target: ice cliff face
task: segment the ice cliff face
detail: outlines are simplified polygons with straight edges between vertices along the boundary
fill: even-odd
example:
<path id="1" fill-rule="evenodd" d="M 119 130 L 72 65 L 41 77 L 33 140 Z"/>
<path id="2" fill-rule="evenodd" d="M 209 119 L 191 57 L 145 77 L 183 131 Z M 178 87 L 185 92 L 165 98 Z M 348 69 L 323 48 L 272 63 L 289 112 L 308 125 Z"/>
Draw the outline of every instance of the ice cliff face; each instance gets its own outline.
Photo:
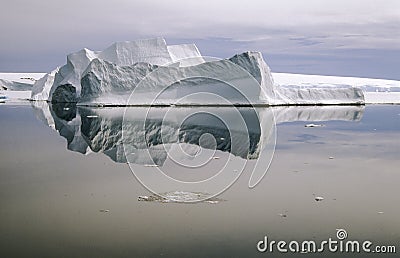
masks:
<path id="1" fill-rule="evenodd" d="M 247 52 L 236 55 L 229 59 L 205 61 L 194 44 L 168 46 L 163 38 L 152 39 L 129 42 L 118 42 L 104 50 L 95 52 L 87 49 L 68 55 L 66 65 L 54 71 L 35 83 L 31 98 L 35 100 L 44 100 L 54 102 L 75 102 L 81 105 L 147 105 L 151 104 L 168 105 L 174 104 L 189 105 L 220 105 L 222 97 L 228 104 L 294 105 L 299 104 L 364 104 L 364 97 L 361 90 L 350 86 L 338 88 L 315 87 L 311 88 L 293 87 L 282 87 L 274 83 L 270 70 L 260 52 Z"/>
<path id="2" fill-rule="evenodd" d="M 180 62 L 180 66 L 188 66 L 200 64 L 205 62 L 198 49 L 195 44 L 183 44 L 181 45 L 175 45 L 167 46 L 167 48 L 172 60 L 172 62 Z"/>
<path id="3" fill-rule="evenodd" d="M 236 55 L 229 59 L 232 62 L 236 64 L 246 70 L 249 74 L 255 78 L 260 85 L 261 90 L 264 91 L 260 95 L 260 100 L 267 103 L 274 103 L 278 95 L 273 80 L 270 69 L 264 60 L 260 52 L 246 52 L 240 55 Z"/>
<path id="4" fill-rule="evenodd" d="M 50 91 L 52 88 L 54 84 L 55 75 L 59 72 L 59 68 L 56 68 L 56 69 L 46 75 L 34 83 L 32 90 L 31 97 L 32 100 L 40 101 L 41 100 L 50 100 Z"/>
<path id="5" fill-rule="evenodd" d="M 324 104 L 328 105 L 349 104 L 364 104 L 364 95 L 361 89 L 349 86 L 345 88 L 320 88 L 316 87 L 312 88 L 290 87 L 280 87 L 278 91 L 279 96 L 277 99 L 277 104 L 294 104 L 301 105 Z"/>
<path id="6" fill-rule="evenodd" d="M 128 66 L 139 62 L 143 62 L 158 65 L 164 65 L 173 61 L 167 47 L 165 40 L 162 38 L 156 38 L 152 39 L 139 40 L 127 42 L 119 42 L 115 43 L 103 51 L 98 54 L 98 58 L 110 62 L 119 66 Z"/>
<path id="7" fill-rule="evenodd" d="M 152 65 L 148 63 L 140 62 L 130 66 L 121 66 L 99 59 L 94 59 L 89 65 L 83 74 L 81 82 L 82 90 L 80 100 L 80 102 L 85 102 L 89 103 L 93 100 L 106 96 L 114 96 L 114 101 L 108 103 L 115 104 L 122 103 L 124 98 L 129 95 L 137 84 L 147 75 L 158 67 L 157 65 Z"/>
<path id="8" fill-rule="evenodd" d="M 122 105 L 127 104 L 131 105 L 162 104 L 175 104 L 178 99 L 178 104 L 219 104 L 218 99 L 211 97 L 208 93 L 225 98 L 230 104 L 259 104 L 274 99 L 274 89 L 268 66 L 263 62 L 261 54 L 256 52 L 247 52 L 229 59 L 207 62 L 189 66 L 177 66 L 173 64 L 168 66 L 157 66 L 146 63 L 139 63 L 129 66 L 120 66 L 98 59 L 92 61 L 84 73 L 81 80 L 82 92 L 79 102 L 85 105 Z M 127 100 L 135 89 L 134 98 Z M 186 98 L 184 97 L 192 94 L 196 94 Z"/>

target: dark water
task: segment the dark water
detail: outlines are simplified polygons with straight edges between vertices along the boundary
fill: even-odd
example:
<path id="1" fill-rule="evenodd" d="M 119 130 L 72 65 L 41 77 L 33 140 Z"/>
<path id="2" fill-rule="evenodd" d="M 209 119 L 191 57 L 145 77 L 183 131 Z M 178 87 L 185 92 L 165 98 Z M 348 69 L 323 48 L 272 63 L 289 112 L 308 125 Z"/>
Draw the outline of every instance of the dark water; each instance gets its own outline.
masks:
<path id="1" fill-rule="evenodd" d="M 258 253 L 256 244 L 267 235 L 270 240 L 308 240 L 321 241 L 336 237 L 337 229 L 346 229 L 349 240 L 370 240 L 375 245 L 395 245 L 399 250 L 400 232 L 399 184 L 400 146 L 400 106 L 375 105 L 363 107 L 289 107 L 273 109 L 277 128 L 265 126 L 271 110 L 239 110 L 248 128 L 247 134 L 234 126 L 236 138 L 232 138 L 223 124 L 212 118 L 204 116 L 185 118 L 200 108 L 175 110 L 167 121 L 166 144 L 159 122 L 166 116 L 165 109 L 160 109 L 150 115 L 150 122 L 141 127 L 137 115 L 143 113 L 141 109 L 131 108 L 124 116 L 120 109 L 88 109 L 71 106 L 49 107 L 45 105 L 33 107 L 29 103 L 22 105 L 0 105 L 0 257 L 227 257 L 280 256 L 276 250 L 272 253 Z M 182 180 L 203 179 L 211 176 L 228 160 L 236 167 L 244 161 L 248 161 L 243 173 L 231 178 L 238 180 L 216 198 L 216 203 L 203 202 L 191 203 L 167 203 L 160 201 L 139 201 L 137 197 L 153 195 L 135 177 L 130 169 L 143 172 L 161 169 Z M 183 146 L 184 152 L 202 149 L 204 155 L 215 149 L 211 156 L 218 157 L 195 171 L 178 167 L 166 153 L 177 146 Z M 271 165 L 259 184 L 252 188 L 248 186 L 254 163 L 259 161 L 269 165 L 270 145 L 276 132 L 277 142 Z M 357 254 L 324 252 L 326 256 L 366 257 L 365 253 Z M 224 109 L 209 108 L 226 120 L 230 119 L 231 111 Z M 205 134 L 214 136 L 216 141 L 205 140 L 203 145 L 200 138 Z M 149 157 L 142 156 L 141 151 L 144 147 L 152 150 Z M 318 257 L 322 254 L 292 254 L 292 256 L 309 256 Z M 385 257 L 389 254 L 370 254 L 371 257 Z M 145 142 L 136 137 L 143 131 Z M 253 120 L 255 112 L 262 121 Z M 240 148 L 233 145 L 235 140 L 239 141 Z M 316 201 L 315 197 L 323 197 L 323 201 Z M 318 127 L 304 127 L 312 123 Z M 209 193 L 210 189 L 205 187 L 203 192 Z M 159 149 L 166 145 L 171 149 Z"/>

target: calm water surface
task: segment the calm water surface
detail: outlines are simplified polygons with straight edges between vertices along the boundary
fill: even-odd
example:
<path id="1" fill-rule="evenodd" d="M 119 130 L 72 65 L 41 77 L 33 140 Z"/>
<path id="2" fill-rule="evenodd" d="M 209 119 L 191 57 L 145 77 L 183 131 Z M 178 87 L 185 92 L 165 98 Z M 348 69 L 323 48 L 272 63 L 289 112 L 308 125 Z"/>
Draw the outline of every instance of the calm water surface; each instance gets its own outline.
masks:
<path id="1" fill-rule="evenodd" d="M 143 112 L 138 108 L 130 108 L 128 122 L 122 123 L 124 113 L 119 109 L 90 109 L 71 106 L 56 107 L 26 103 L 15 105 L 0 105 L 0 257 L 233 257 L 280 256 L 276 253 L 258 253 L 256 245 L 265 236 L 272 240 L 309 240 L 320 241 L 336 237 L 336 229 L 345 229 L 350 240 L 369 240 L 378 245 L 395 245 L 400 253 L 399 189 L 400 175 L 400 105 L 376 105 L 361 107 L 288 107 L 256 111 L 241 109 L 240 113 L 249 127 L 247 146 L 234 150 L 233 141 L 218 122 L 206 117 L 189 120 L 183 125 L 169 120 L 168 143 L 162 144 L 156 133 L 150 136 L 152 154 L 150 160 L 140 154 L 142 142 L 133 140 L 141 129 L 147 133 L 159 130 L 158 119 L 167 115 L 159 108 L 146 129 L 135 128 L 135 115 Z M 229 157 L 238 164 L 245 159 L 249 164 L 231 187 L 216 197 L 219 201 L 215 203 L 165 203 L 158 201 L 139 201 L 137 197 L 153 195 L 133 176 L 128 161 L 133 169 L 154 170 L 158 168 L 169 169 L 171 175 L 185 180 L 206 178 L 214 173 L 213 168 L 220 168 Z M 161 146 L 175 147 L 174 141 L 190 151 L 202 149 L 207 154 L 210 142 L 199 143 L 200 136 L 206 133 L 216 136 L 214 159 L 194 173 L 176 167 Z M 276 131 L 277 143 L 271 165 L 259 184 L 251 190 L 248 185 L 253 163 L 259 160 L 269 163 L 270 156 L 259 150 L 271 143 Z M 253 119 L 255 113 L 267 118 L 273 110 L 277 129 L 263 127 Z M 122 129 L 131 131 L 132 156 L 126 155 L 121 148 Z M 172 118 L 184 117 L 200 108 L 184 108 L 174 112 Z M 231 110 L 210 108 L 228 118 Z M 324 254 L 328 256 L 353 257 L 357 254 Z M 317 258 L 321 254 L 300 254 Z M 238 129 L 238 140 L 245 139 Z M 304 127 L 312 122 L 317 127 Z M 323 201 L 316 201 L 315 197 L 323 197 Z M 391 256 L 382 254 L 378 257 Z"/>

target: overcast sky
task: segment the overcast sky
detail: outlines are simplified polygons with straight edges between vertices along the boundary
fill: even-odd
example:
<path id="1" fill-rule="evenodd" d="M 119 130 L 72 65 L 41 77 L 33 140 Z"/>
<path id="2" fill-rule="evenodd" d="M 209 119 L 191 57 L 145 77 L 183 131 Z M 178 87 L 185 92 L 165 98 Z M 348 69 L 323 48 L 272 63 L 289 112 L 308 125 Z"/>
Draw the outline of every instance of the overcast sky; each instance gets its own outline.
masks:
<path id="1" fill-rule="evenodd" d="M 104 49 L 113 42 L 161 36 L 165 37 L 168 43 L 196 43 L 203 55 L 225 58 L 244 51 L 251 50 L 261 51 L 273 71 L 279 72 L 355 76 L 396 79 L 400 80 L 400 0 L 326 0 L 278 0 L 274 1 L 264 0 L 221 1 L 213 0 L 185 1 L 181 0 L 139 1 L 131 0 L 97 1 L 70 0 L 66 1 L 50 0 L 33 1 L 29 0 L 2 0 L 0 20 L 0 72 L 20 72 L 31 71 L 46 72 L 65 63 L 65 56 L 84 47 L 95 50 Z"/>

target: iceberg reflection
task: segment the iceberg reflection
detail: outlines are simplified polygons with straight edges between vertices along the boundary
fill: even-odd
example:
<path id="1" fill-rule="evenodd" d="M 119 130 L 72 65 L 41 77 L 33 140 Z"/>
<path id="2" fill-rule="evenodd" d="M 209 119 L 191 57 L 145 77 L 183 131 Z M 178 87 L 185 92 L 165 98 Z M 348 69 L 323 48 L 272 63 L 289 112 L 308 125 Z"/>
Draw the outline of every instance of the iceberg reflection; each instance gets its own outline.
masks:
<path id="1" fill-rule="evenodd" d="M 100 108 L 80 107 L 70 103 L 62 104 L 49 104 L 45 102 L 33 102 L 32 104 L 37 118 L 59 132 L 59 134 L 67 140 L 67 149 L 84 154 L 95 152 L 104 153 L 116 162 L 163 166 L 169 155 L 173 155 L 178 148 L 182 153 L 176 156 L 177 159 L 193 159 L 201 149 L 207 149 L 226 152 L 243 159 L 258 159 L 264 148 L 274 140 L 274 124 L 298 121 L 323 121 L 334 120 L 357 121 L 361 119 L 364 107 L 360 106 L 301 106 L 260 108 L 200 107 L 173 107 L 169 108 L 161 107 L 150 108 L 144 107 L 114 107 Z M 246 128 L 241 127 L 239 122 L 231 124 L 238 113 L 243 119 Z M 233 146 L 233 139 L 237 143 Z M 187 157 L 182 157 L 183 153 Z"/>

